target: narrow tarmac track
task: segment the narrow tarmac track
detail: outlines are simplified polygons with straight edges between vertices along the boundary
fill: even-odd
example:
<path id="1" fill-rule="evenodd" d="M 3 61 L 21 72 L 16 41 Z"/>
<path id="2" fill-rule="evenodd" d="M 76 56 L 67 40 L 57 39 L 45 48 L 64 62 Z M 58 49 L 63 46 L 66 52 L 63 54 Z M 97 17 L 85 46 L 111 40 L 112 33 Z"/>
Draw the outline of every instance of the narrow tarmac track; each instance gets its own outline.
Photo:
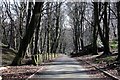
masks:
<path id="1" fill-rule="evenodd" d="M 45 63 L 44 66 L 46 66 L 46 69 L 44 71 L 36 73 L 31 79 L 38 80 L 90 80 L 90 78 L 88 74 L 86 73 L 86 69 L 83 68 L 78 61 L 77 61 L 73 58 L 68 57 L 70 56 L 64 55 L 60 55 L 60 57 L 56 59 L 49 63 Z"/>

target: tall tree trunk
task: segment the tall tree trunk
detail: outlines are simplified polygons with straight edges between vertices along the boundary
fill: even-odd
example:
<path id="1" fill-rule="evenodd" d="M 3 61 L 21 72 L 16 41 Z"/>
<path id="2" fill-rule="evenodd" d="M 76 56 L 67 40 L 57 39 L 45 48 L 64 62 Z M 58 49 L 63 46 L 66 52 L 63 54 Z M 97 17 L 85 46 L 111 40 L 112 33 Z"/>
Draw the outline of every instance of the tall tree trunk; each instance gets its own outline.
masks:
<path id="1" fill-rule="evenodd" d="M 47 52 L 46 59 L 50 60 L 49 59 L 50 49 L 50 25 L 49 27 L 50 24 L 48 22 L 47 33 Z"/>
<path id="2" fill-rule="evenodd" d="M 55 36 L 52 43 L 51 48 L 51 53 L 54 53 L 55 54 L 57 50 L 59 44 L 60 32 L 62 32 L 58 30 L 60 30 L 59 26 L 60 16 L 60 6 L 62 5 L 58 4 L 56 5 L 59 7 L 56 7 L 56 15 L 57 13 L 56 18 L 55 33 Z"/>
<path id="3" fill-rule="evenodd" d="M 32 7 L 32 3 L 34 2 L 29 2 L 28 5 L 28 11 L 26 23 L 26 33 L 28 28 L 28 27 L 31 17 Z"/>
<path id="4" fill-rule="evenodd" d="M 53 45 L 52 49 L 51 47 L 52 53 L 56 53 L 57 48 L 58 48 L 59 36 L 60 35 L 59 32 L 59 15 L 57 16 L 56 25 L 56 33 L 55 31 L 56 35 L 54 39 Z"/>
<path id="5" fill-rule="evenodd" d="M 93 35 L 93 53 L 94 55 L 98 54 L 97 51 L 97 30 L 99 22 L 98 23 L 99 19 L 98 16 L 99 18 L 98 13 L 98 3 L 96 2 L 92 3 L 94 4 L 94 22 Z"/>
<path id="6" fill-rule="evenodd" d="M 84 12 L 82 12 L 81 17 L 80 24 L 81 24 L 80 28 L 80 32 L 78 30 L 79 33 L 78 34 L 80 33 L 80 38 L 81 45 L 81 49 L 84 50 L 84 46 L 83 37 L 83 16 Z"/>
<path id="7" fill-rule="evenodd" d="M 81 49 L 84 50 L 84 45 L 83 40 L 84 39 L 80 38 L 81 45 Z"/>
<path id="8" fill-rule="evenodd" d="M 107 7 L 108 3 L 106 1 L 104 4 L 104 9 L 102 17 L 103 16 L 104 16 L 103 21 L 103 33 L 101 27 L 100 28 L 100 24 L 98 24 L 98 32 L 100 36 L 100 38 L 102 42 L 104 47 L 104 51 L 102 55 L 105 56 L 107 56 L 111 54 L 109 47 L 109 28 L 107 16 Z M 100 15 L 100 12 L 99 13 Z M 100 20 L 99 19 L 99 21 L 100 21 Z"/>
<path id="9" fill-rule="evenodd" d="M 106 1 L 104 4 L 104 13 L 103 26 L 105 29 L 105 37 L 104 41 L 105 41 L 104 49 L 104 53 L 102 54 L 109 55 L 110 54 L 109 41 L 109 29 L 107 15 L 107 7 L 108 3 Z"/>
<path id="10" fill-rule="evenodd" d="M 33 61 L 32 59 L 34 65 L 38 65 L 39 60 L 39 56 L 37 55 L 39 55 L 38 50 L 38 46 L 39 34 L 39 29 L 41 20 L 41 16 L 40 16 L 38 25 L 36 29 L 35 36 L 35 45 L 34 52 L 34 56 L 32 56 Z"/>
<path id="11" fill-rule="evenodd" d="M 30 24 L 29 25 L 26 33 L 20 43 L 20 46 L 17 54 L 16 55 L 16 56 L 13 61 L 11 65 L 20 65 L 23 58 L 25 54 L 27 47 L 31 40 L 34 33 L 34 31 L 37 26 L 39 22 L 40 14 L 41 16 L 41 11 L 43 4 L 43 2 L 36 2 L 35 5 L 33 12 L 33 13 Z"/>
<path id="12" fill-rule="evenodd" d="M 44 39 L 43 43 L 44 44 L 40 46 L 42 46 L 41 49 L 41 50 L 43 61 L 44 63 L 46 56 L 45 58 L 45 53 L 43 53 L 45 46 L 47 34 L 47 31 L 46 32 L 45 30 L 45 35 L 43 41 Z M 46 28 L 46 25 L 45 28 L 47 30 Z M 42 40 L 41 41 L 42 43 Z"/>
<path id="13" fill-rule="evenodd" d="M 11 20 L 10 30 L 10 34 L 9 45 L 10 47 L 15 49 L 15 39 L 14 30 L 14 26 L 13 28 L 14 24 L 14 22 L 15 21 Z"/>
<path id="14" fill-rule="evenodd" d="M 74 31 L 75 35 L 74 33 L 75 39 L 74 44 L 75 42 L 74 46 L 75 44 L 75 53 L 78 53 L 78 47 L 79 49 L 78 44 L 79 44 L 78 41 L 79 40 L 78 33 L 79 35 L 78 30 L 78 24 L 79 24 L 78 20 L 77 16 L 78 18 L 78 10 L 76 2 L 75 5 L 75 20 L 74 29 L 75 33 Z"/>
<path id="15" fill-rule="evenodd" d="M 117 61 L 120 61 L 120 1 L 118 2 L 117 2 L 116 6 L 117 4 L 117 23 L 118 35 L 118 54 Z"/>

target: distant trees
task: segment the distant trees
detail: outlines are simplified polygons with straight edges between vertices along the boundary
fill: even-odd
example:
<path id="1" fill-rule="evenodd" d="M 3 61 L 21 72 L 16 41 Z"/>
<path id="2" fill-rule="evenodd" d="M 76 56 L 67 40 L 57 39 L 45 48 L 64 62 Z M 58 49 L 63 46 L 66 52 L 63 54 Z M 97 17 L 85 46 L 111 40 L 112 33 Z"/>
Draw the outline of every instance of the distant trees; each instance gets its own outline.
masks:
<path id="1" fill-rule="evenodd" d="M 71 22 L 73 23 L 70 23 L 74 26 L 72 27 L 73 33 L 73 37 L 74 49 L 75 53 L 78 53 L 82 50 L 84 50 L 84 47 L 86 42 L 83 41 L 85 41 L 84 38 L 85 40 L 84 36 L 85 36 L 84 32 L 87 31 L 88 27 L 87 29 L 88 25 L 86 24 L 85 26 L 86 21 L 85 18 L 86 10 L 87 6 L 86 8 L 87 4 L 88 3 L 80 2 L 82 3 L 78 2 L 77 3 L 75 2 L 73 3 L 69 3 L 67 4 L 69 8 L 70 11 L 69 16 L 71 18 Z M 85 29 L 86 27 L 86 31 Z"/>
<path id="2" fill-rule="evenodd" d="M 68 42 L 65 37 L 71 37 L 73 38 L 69 41 L 70 48 L 72 45 L 73 52 L 83 54 L 87 52 L 87 53 L 98 54 L 98 41 L 99 39 L 101 43 L 102 41 L 103 48 L 103 52 L 102 56 L 107 56 L 111 54 L 110 46 L 109 43 L 111 36 L 113 36 L 117 37 L 116 32 L 117 30 L 118 32 L 118 52 L 120 52 L 119 49 L 120 45 L 119 38 L 119 16 L 119 2 L 115 3 L 117 4 L 106 2 L 94 2 L 90 3 L 84 2 L 65 2 L 67 3 L 61 2 L 28 2 L 24 1 L 19 3 L 14 1 L 12 5 L 11 3 L 6 1 L 6 2 L 3 1 L 1 6 L 0 4 L 0 25 L 1 25 L 0 29 L 3 30 L 2 41 L 3 44 L 7 45 L 8 48 L 12 48 L 18 51 L 15 58 L 12 63 L 12 65 L 20 65 L 22 61 L 25 57 L 26 56 L 30 55 L 30 57 L 32 60 L 34 65 L 38 64 L 40 58 L 39 55 L 42 55 L 43 61 L 48 60 L 55 56 L 56 53 L 65 53 L 66 49 L 68 46 Z M 71 28 L 66 28 L 66 26 L 71 26 Z M 70 35 L 66 33 L 72 32 Z M 114 35 L 110 35 L 113 31 Z M 118 59 L 119 61 L 119 57 L 118 55 Z"/>
<path id="3" fill-rule="evenodd" d="M 91 48 L 95 48 L 91 50 L 93 54 L 98 54 L 97 51 L 98 51 L 97 47 L 98 49 L 98 39 L 102 42 L 103 48 L 103 54 L 100 56 L 107 56 L 111 54 L 109 42 L 110 40 L 111 35 L 112 37 L 112 31 L 113 31 L 115 35 L 116 33 L 116 27 L 115 29 L 116 24 L 112 23 L 117 20 L 113 17 L 116 17 L 114 5 L 115 5 L 114 3 L 102 2 L 85 3 L 69 3 L 71 2 L 67 3 L 67 4 L 69 11 L 69 16 L 71 19 L 71 23 L 69 24 L 72 24 L 73 32 L 74 36 L 73 34 L 73 39 L 75 51 L 75 53 L 79 53 L 80 51 L 78 50 L 84 50 L 85 43 L 90 43 L 88 44 L 92 44 Z M 90 10 L 94 11 L 93 12 L 93 14 L 89 14 Z M 93 38 L 89 38 L 86 42 L 84 41 L 86 40 L 88 36 Z M 88 32 L 90 33 L 86 33 L 85 29 L 86 30 L 92 30 Z M 85 36 L 85 34 L 91 34 L 93 35 L 89 35 Z M 113 30 L 111 30 L 112 28 L 113 26 Z M 89 28 L 86 27 L 90 26 L 89 27 Z"/>

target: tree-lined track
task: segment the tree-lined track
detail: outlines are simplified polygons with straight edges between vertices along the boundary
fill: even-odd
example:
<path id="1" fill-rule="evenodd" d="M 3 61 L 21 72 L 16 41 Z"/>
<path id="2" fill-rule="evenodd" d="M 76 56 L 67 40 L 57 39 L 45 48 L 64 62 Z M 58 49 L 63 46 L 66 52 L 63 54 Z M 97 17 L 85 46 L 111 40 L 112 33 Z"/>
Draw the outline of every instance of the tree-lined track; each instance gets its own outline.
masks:
<path id="1" fill-rule="evenodd" d="M 36 80 L 40 79 L 49 80 L 49 79 L 54 80 L 67 80 L 72 79 L 77 80 L 81 79 L 79 80 L 86 80 L 84 79 L 89 80 L 101 79 L 105 80 L 103 79 L 112 80 L 119 80 L 119 78 L 115 76 L 114 76 L 111 74 L 91 64 L 91 63 L 84 60 L 74 58 L 70 58 L 69 56 L 62 54 L 57 58 L 55 59 L 50 62 L 43 63 L 40 65 L 42 65 L 41 67 L 39 66 L 35 68 L 35 66 L 30 66 L 32 67 L 27 66 L 25 67 L 20 66 L 22 67 L 17 66 L 16 68 L 14 67 L 15 68 L 9 67 L 4 69 L 7 69 L 4 71 L 10 71 L 9 69 L 11 68 L 12 70 L 16 71 L 16 69 L 18 69 L 17 71 L 19 72 L 15 72 L 17 74 L 15 75 L 13 74 L 14 72 L 12 72 L 12 75 L 16 76 L 17 77 L 13 77 L 11 76 L 10 78 L 11 71 L 10 73 L 9 74 L 4 72 L 3 76 L 4 74 L 3 80 L 8 79 L 17 79 L 15 78 L 30 80 Z M 103 75 L 107 77 L 102 77 L 102 78 L 94 76 L 94 75 L 98 74 L 93 71 L 95 71 L 105 74 Z M 87 64 L 91 66 L 87 68 L 83 67 L 85 65 Z M 35 69 L 36 70 L 31 72 L 33 73 L 29 73 L 30 71 L 28 70 L 32 69 L 30 70 L 34 69 L 33 70 Z M 90 67 L 92 68 L 96 68 L 93 70 L 89 69 Z M 27 70 L 27 73 L 25 70 L 23 73 L 22 69 Z M 24 73 L 28 74 L 29 76 L 27 77 Z M 90 74 L 91 72 L 93 76 L 91 78 L 91 74 Z M 18 78 L 17 75 L 19 74 L 22 74 L 20 75 L 19 76 Z M 22 70 L 19 70 L 20 67 Z M 24 74 L 24 78 L 23 76 Z M 5 77 L 6 76 L 8 77 Z"/>
<path id="2" fill-rule="evenodd" d="M 71 2 L 67 1 L 53 2 L 46 1 L 38 2 L 35 0 L 27 0 L 21 1 L 13 0 L 12 2 L 9 0 L 2 0 L 0 7 L 0 32 L 2 32 L 0 35 L 0 51 L 2 58 L 1 62 L 3 65 L 1 66 L 10 66 L 10 68 L 3 70 L 3 78 L 6 79 L 5 75 L 11 78 L 14 77 L 20 78 L 25 76 L 25 78 L 31 75 L 29 78 L 33 77 L 42 78 L 50 78 L 48 77 L 55 78 L 81 78 L 89 75 L 85 73 L 89 72 L 81 69 L 83 69 L 81 64 L 84 59 L 80 60 L 80 66 L 77 61 L 73 58 L 68 57 L 68 55 L 76 57 L 87 55 L 87 56 L 92 55 L 100 55 L 95 58 L 96 63 L 101 64 L 106 66 L 107 64 L 106 70 L 111 70 L 111 72 L 116 73 L 119 77 L 120 65 L 120 5 L 120 1 L 113 0 L 113 2 L 102 1 L 100 0 L 98 2 L 94 1 L 88 2 Z M 112 75 L 108 74 L 104 71 L 90 64 L 94 68 L 102 72 L 110 78 L 116 79 Z M 39 72 L 41 66 L 47 66 L 46 70 Z M 117 52 L 116 56 L 110 56 L 115 52 Z M 34 68 L 33 72 L 29 69 Z M 60 58 L 56 56 L 61 55 Z M 53 60 L 54 58 L 58 59 Z M 91 77 L 87 77 L 87 79 L 89 78 Z"/>

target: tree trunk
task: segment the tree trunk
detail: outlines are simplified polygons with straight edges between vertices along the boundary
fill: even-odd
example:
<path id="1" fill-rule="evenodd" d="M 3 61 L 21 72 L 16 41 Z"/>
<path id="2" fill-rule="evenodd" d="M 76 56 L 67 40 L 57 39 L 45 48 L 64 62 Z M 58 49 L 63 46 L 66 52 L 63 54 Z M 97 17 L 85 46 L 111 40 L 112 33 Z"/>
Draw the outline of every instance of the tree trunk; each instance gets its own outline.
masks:
<path id="1" fill-rule="evenodd" d="M 20 46 L 17 54 L 16 55 L 16 56 L 13 61 L 11 65 L 15 65 L 13 66 L 17 65 L 20 65 L 23 58 L 25 54 L 27 47 L 31 40 L 35 29 L 37 26 L 39 22 L 40 14 L 41 16 L 41 11 L 43 4 L 43 2 L 36 2 L 35 5 L 33 13 L 30 24 L 28 27 L 27 31 L 20 43 Z"/>
<path id="2" fill-rule="evenodd" d="M 120 1 L 118 2 L 117 3 L 117 23 L 118 35 L 118 56 L 116 60 L 119 61 L 120 61 Z"/>
<path id="3" fill-rule="evenodd" d="M 35 45 L 34 52 L 34 56 L 32 56 L 33 58 L 32 57 L 33 61 L 32 59 L 34 65 L 38 65 L 39 59 L 39 57 L 35 57 L 39 55 L 38 50 L 38 46 L 39 34 L 39 29 L 41 20 L 41 16 L 40 16 L 38 25 L 36 29 L 35 36 Z"/>
<path id="4" fill-rule="evenodd" d="M 84 50 L 84 45 L 83 40 L 84 39 L 80 38 L 81 45 L 81 49 Z"/>
<path id="5" fill-rule="evenodd" d="M 93 35 L 93 51 L 92 51 L 94 55 L 95 55 L 99 54 L 97 52 L 97 30 L 99 22 L 97 21 L 99 21 L 98 14 L 98 3 L 96 2 L 94 2 L 94 22 Z"/>
<path id="6" fill-rule="evenodd" d="M 49 24 L 48 22 L 47 33 L 47 52 L 46 59 L 50 60 L 49 59 L 50 49 L 50 29 Z"/>
<path id="7" fill-rule="evenodd" d="M 10 31 L 10 32 L 9 45 L 10 47 L 15 49 L 15 39 L 14 30 L 13 25 L 14 27 L 14 21 L 11 20 Z"/>
<path id="8" fill-rule="evenodd" d="M 106 1 L 104 4 L 104 13 L 103 26 L 105 29 L 105 37 L 104 42 L 105 40 L 104 49 L 104 53 L 102 54 L 109 55 L 110 55 L 109 40 L 109 29 L 107 15 L 107 7 L 108 3 Z"/>
<path id="9" fill-rule="evenodd" d="M 28 28 L 28 27 L 31 17 L 32 7 L 32 3 L 34 2 L 29 2 L 28 5 L 28 13 L 26 23 L 26 33 Z"/>
<path id="10" fill-rule="evenodd" d="M 111 54 L 109 47 L 109 29 L 107 15 L 107 7 L 108 3 L 106 1 L 104 4 L 104 8 L 103 17 L 104 15 L 103 22 L 103 31 L 104 29 L 103 33 L 102 30 L 100 26 L 100 24 L 98 24 L 98 31 L 99 35 L 104 47 L 104 51 L 102 55 L 105 56 L 107 56 Z M 99 11 L 99 13 L 100 13 L 100 12 Z M 99 21 L 100 21 L 100 20 L 99 19 Z"/>

